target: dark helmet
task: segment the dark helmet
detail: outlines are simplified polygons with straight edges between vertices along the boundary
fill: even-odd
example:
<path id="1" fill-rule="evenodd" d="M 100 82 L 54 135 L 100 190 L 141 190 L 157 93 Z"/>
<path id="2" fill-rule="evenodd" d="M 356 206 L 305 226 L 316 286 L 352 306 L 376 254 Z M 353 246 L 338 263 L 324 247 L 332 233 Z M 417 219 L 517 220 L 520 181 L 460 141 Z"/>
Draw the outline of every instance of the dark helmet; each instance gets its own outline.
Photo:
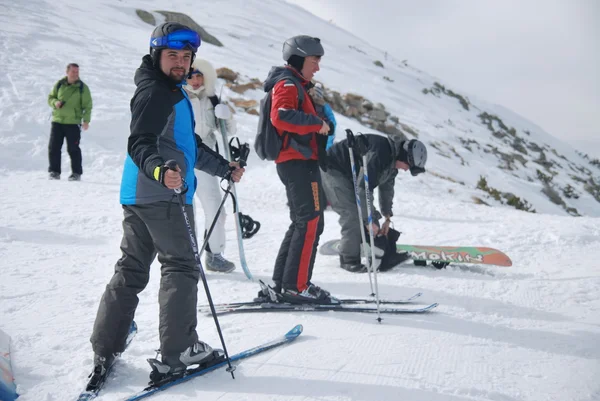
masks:
<path id="1" fill-rule="evenodd" d="M 150 41 L 150 54 L 156 67 L 159 67 L 160 54 L 162 49 L 171 49 L 182 50 L 184 49 L 191 50 L 194 58 L 197 51 L 201 43 L 201 39 L 197 32 L 185 25 L 175 22 L 166 22 L 156 27 L 152 33 Z"/>
<path id="2" fill-rule="evenodd" d="M 397 159 L 408 164 L 412 175 L 415 176 L 421 173 L 425 172 L 425 166 L 427 159 L 427 150 L 425 146 L 421 141 L 414 139 L 408 141 L 404 141 L 399 151 Z"/>
<path id="3" fill-rule="evenodd" d="M 295 55 L 303 58 L 309 56 L 324 56 L 324 50 L 319 38 L 312 37 L 305 35 L 299 35 L 288 39 L 284 42 L 282 52 L 284 61 L 288 62 L 291 57 Z"/>

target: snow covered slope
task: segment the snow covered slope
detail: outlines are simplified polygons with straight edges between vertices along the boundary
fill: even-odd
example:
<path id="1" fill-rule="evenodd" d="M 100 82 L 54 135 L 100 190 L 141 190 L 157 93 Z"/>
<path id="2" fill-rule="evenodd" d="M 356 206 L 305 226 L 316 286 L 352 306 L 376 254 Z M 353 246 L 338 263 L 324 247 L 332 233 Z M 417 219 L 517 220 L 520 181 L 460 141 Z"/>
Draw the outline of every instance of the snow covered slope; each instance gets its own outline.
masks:
<path id="1" fill-rule="evenodd" d="M 221 324 L 231 353 L 255 344 L 302 322 L 306 331 L 296 343 L 242 363 L 233 382 L 226 372 L 217 372 L 156 396 L 155 400 L 402 400 L 433 401 L 600 400 L 600 299 L 600 207 L 585 187 L 600 171 L 568 146 L 506 109 L 468 96 L 468 110 L 454 97 L 435 92 L 435 82 L 444 82 L 390 57 L 351 34 L 284 2 L 244 0 L 196 1 L 32 1 L 0 6 L 2 39 L 0 94 L 0 190 L 3 205 L 0 215 L 0 327 L 13 338 L 13 365 L 22 400 L 73 400 L 85 382 L 92 360 L 89 337 L 100 297 L 119 255 L 122 212 L 117 198 L 129 123 L 129 101 L 134 89 L 132 76 L 147 48 L 152 27 L 138 18 L 134 9 L 183 11 L 225 44 L 223 48 L 204 44 L 199 53 L 219 67 L 225 66 L 241 73 L 243 79 L 264 78 L 271 65 L 281 64 L 281 41 L 290 36 L 305 32 L 322 38 L 326 52 L 318 78 L 331 90 L 356 93 L 382 105 L 430 146 L 429 172 L 418 177 L 399 174 L 394 206 L 395 222 L 404 243 L 491 246 L 505 251 L 515 263 L 511 268 L 453 265 L 442 271 L 407 266 L 379 275 L 381 297 L 396 298 L 423 291 L 422 303 L 439 302 L 441 307 L 429 315 L 388 317 L 380 325 L 369 315 L 285 314 L 222 317 Z M 46 175 L 50 110 L 45 99 L 68 62 L 79 62 L 82 79 L 90 86 L 94 100 L 93 121 L 82 139 L 84 174 L 82 183 L 48 181 Z M 254 276 L 269 281 L 277 249 L 289 222 L 284 193 L 272 163 L 261 162 L 252 154 L 244 181 L 237 189 L 243 211 L 262 223 L 261 231 L 244 245 Z M 118 400 L 144 386 L 149 370 L 144 358 L 153 357 L 158 343 L 158 265 L 154 265 L 149 286 L 142 294 L 136 317 L 140 332 L 118 366 L 101 400 Z M 313 280 L 338 296 L 364 297 L 369 293 L 368 278 L 339 270 L 337 258 L 318 256 Z M 231 274 L 207 274 L 216 302 L 249 300 L 259 289 L 238 270 Z M 474 187 L 483 175 L 490 186 L 526 199 L 539 213 L 531 214 L 506 206 L 492 208 L 472 203 L 473 195 L 499 206 Z M 537 170 L 550 177 L 558 192 L 569 183 L 580 197 L 562 199 L 585 217 L 573 218 L 543 195 Z M 240 139 L 252 142 L 258 118 L 237 110 Z M 217 346 L 218 340 L 211 317 L 199 317 L 201 339 Z M 337 216 L 328 211 L 322 241 L 339 237 Z M 229 218 L 227 255 L 238 261 L 233 222 Z M 339 127 L 372 132 L 357 121 L 338 114 Z M 479 116 L 485 112 L 501 119 L 490 122 L 495 137 Z M 501 154 L 522 154 L 523 159 L 503 159 Z M 259 99 L 260 91 L 249 91 L 244 96 Z M 515 141 L 526 149 L 527 155 L 514 149 Z M 513 160 L 513 170 L 497 168 Z M 224 88 L 223 98 L 239 96 Z M 64 153 L 63 169 L 68 172 L 68 157 Z M 459 88 L 446 88 L 465 98 Z"/>

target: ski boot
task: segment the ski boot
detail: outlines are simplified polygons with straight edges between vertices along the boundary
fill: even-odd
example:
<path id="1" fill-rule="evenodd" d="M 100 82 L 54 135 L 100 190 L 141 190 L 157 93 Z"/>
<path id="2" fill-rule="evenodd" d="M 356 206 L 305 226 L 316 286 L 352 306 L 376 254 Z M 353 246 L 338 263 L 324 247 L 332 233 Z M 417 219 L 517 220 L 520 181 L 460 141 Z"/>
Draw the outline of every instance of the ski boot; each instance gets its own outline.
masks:
<path id="1" fill-rule="evenodd" d="M 146 359 L 152 368 L 150 375 L 150 386 L 158 386 L 166 382 L 171 381 L 184 376 L 191 365 L 200 365 L 195 369 L 208 367 L 212 364 L 220 362 L 223 358 L 219 350 L 214 350 L 206 343 L 198 341 L 178 355 L 162 355 L 161 361 L 155 358 Z"/>

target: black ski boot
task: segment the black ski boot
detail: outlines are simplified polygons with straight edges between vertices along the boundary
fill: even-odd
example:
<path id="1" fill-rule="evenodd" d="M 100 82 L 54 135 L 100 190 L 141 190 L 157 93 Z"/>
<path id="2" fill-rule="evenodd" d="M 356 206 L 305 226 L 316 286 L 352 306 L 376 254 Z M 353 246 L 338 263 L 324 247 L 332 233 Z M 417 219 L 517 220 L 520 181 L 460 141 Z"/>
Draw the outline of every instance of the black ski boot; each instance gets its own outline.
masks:
<path id="1" fill-rule="evenodd" d="M 361 263 L 360 258 L 358 260 L 348 259 L 344 258 L 341 254 L 340 257 L 340 267 L 343 269 L 353 273 L 363 273 L 367 272 L 367 267 Z"/>
<path id="2" fill-rule="evenodd" d="M 97 390 L 100 385 L 103 381 L 108 371 L 114 363 L 116 358 L 117 354 L 112 354 L 106 358 L 95 353 L 93 363 L 94 365 L 93 372 L 90 374 L 88 383 L 86 387 L 86 391 L 93 391 Z"/>
<path id="3" fill-rule="evenodd" d="M 207 344 L 201 341 L 197 341 L 196 343 L 189 347 L 181 353 L 177 355 L 162 355 L 161 361 L 153 358 L 147 360 L 152 369 L 150 376 L 150 386 L 156 386 L 168 381 L 184 376 L 188 368 L 193 365 L 197 365 L 201 368 L 207 367 L 216 362 L 221 360 L 222 356 L 219 350 L 214 350 Z"/>
<path id="4" fill-rule="evenodd" d="M 336 304 L 340 304 L 339 300 L 320 288 L 312 284 L 310 284 L 305 290 L 301 291 L 289 289 L 284 289 L 281 295 L 281 299 L 286 302 L 293 304 L 322 304 L 327 305 Z"/>

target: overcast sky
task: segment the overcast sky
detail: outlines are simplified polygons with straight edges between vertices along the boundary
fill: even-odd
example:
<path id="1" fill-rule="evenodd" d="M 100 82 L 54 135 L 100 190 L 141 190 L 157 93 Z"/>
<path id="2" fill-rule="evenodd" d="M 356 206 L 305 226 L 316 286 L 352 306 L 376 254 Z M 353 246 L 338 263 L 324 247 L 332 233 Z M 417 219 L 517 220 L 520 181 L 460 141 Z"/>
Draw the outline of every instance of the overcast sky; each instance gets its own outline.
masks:
<path id="1" fill-rule="evenodd" d="M 600 155 L 600 1 L 594 0 L 413 0 L 286 0 L 309 10 L 316 15 L 354 33 L 379 48 L 440 79 L 451 88 L 469 93 L 511 109 L 537 124 L 550 134 L 564 140 L 578 141 L 579 147 L 587 141 L 594 142 L 595 154 Z"/>

